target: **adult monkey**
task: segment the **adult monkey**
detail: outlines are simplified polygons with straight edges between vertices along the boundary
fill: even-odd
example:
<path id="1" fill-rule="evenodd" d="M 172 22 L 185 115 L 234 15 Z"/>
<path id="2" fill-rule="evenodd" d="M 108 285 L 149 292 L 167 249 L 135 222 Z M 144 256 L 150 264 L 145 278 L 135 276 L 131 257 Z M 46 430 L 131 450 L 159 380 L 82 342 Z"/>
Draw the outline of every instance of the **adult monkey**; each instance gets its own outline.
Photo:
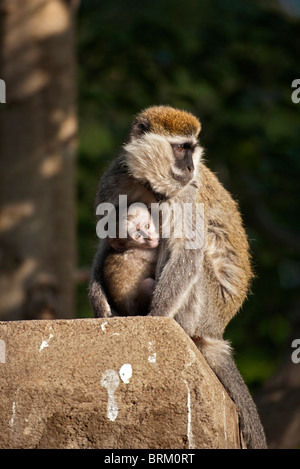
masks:
<path id="1" fill-rule="evenodd" d="M 201 161 L 202 150 L 197 139 L 201 126 L 197 118 L 191 114 L 168 106 L 153 106 L 140 113 L 133 122 L 128 142 L 100 180 L 96 203 L 109 202 L 117 206 L 120 194 L 127 194 L 128 204 L 139 202 L 149 205 L 157 201 L 181 207 L 185 204 L 192 204 L 193 212 L 192 229 L 204 231 L 204 244 L 187 250 L 188 240 L 186 234 L 177 239 L 171 229 L 170 237 L 160 240 L 155 287 L 149 315 L 173 317 L 195 342 L 237 406 L 239 413 L 241 429 L 247 448 L 266 448 L 265 435 L 253 400 L 234 362 L 229 345 L 222 337 L 227 324 L 240 308 L 247 294 L 252 275 L 248 243 L 237 204 L 211 171 Z M 114 315 L 107 300 L 103 285 L 102 270 L 108 244 L 106 240 L 101 240 L 93 263 L 89 295 L 96 317 L 108 317 Z M 204 204 L 204 223 L 196 223 L 196 204 Z"/>

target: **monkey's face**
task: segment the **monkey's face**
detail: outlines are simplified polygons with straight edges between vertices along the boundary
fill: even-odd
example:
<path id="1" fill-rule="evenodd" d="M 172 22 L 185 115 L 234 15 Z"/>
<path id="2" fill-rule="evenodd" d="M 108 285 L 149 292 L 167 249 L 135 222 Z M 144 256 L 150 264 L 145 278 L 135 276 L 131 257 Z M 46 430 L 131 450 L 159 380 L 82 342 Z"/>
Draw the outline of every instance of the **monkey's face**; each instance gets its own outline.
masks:
<path id="1" fill-rule="evenodd" d="M 153 249 L 157 247 L 159 243 L 159 235 L 151 215 L 146 206 L 140 203 L 136 203 L 129 206 L 128 211 L 122 215 L 119 215 L 119 220 L 117 220 L 117 227 L 118 237 L 120 234 L 120 227 L 124 228 L 124 233 L 126 233 L 126 237 L 109 238 L 108 241 L 110 246 L 117 251 L 125 251 L 131 248 Z"/>
<path id="2" fill-rule="evenodd" d="M 166 198 L 174 196 L 188 184 L 197 179 L 198 175 L 198 164 L 201 158 L 202 150 L 195 137 L 187 137 L 180 135 L 167 136 L 149 132 L 133 139 L 124 147 L 126 154 L 126 161 L 131 175 L 142 183 L 150 187 L 153 192 L 161 195 Z"/>
<path id="3" fill-rule="evenodd" d="M 127 224 L 128 242 L 129 247 L 137 247 L 145 249 L 152 249 L 158 246 L 159 242 L 159 236 L 156 230 L 156 228 L 149 212 L 147 210 L 141 209 L 136 209 L 135 208 L 135 213 L 128 216 Z M 129 209 L 129 213 L 132 207 L 134 207 L 134 203 Z M 131 212 L 134 212 L 132 209 Z"/>

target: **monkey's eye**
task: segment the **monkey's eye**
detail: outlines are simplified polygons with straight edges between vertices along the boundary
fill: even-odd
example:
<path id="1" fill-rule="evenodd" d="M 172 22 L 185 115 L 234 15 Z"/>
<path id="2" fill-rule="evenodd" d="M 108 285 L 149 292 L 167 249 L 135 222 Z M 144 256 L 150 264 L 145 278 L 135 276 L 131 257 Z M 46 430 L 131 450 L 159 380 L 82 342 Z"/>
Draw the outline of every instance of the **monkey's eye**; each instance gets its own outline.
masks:
<path id="1" fill-rule="evenodd" d="M 147 225 L 146 223 L 144 227 L 147 231 L 150 227 L 150 224 L 148 223 Z"/>
<path id="2" fill-rule="evenodd" d="M 177 144 L 176 147 L 176 149 L 180 152 L 184 151 L 184 145 L 182 144 Z"/>

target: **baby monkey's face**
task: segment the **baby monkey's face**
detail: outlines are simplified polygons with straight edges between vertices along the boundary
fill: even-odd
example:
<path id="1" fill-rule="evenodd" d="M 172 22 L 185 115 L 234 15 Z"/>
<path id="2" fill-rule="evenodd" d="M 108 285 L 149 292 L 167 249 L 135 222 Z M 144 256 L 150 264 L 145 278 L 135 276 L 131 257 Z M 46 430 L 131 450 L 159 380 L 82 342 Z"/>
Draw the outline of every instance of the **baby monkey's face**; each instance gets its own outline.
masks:
<path id="1" fill-rule="evenodd" d="M 137 247 L 145 249 L 152 249 L 158 246 L 159 242 L 159 236 L 156 230 L 154 223 L 150 214 L 148 210 L 140 208 L 137 208 L 134 213 L 129 215 L 127 220 L 128 244 L 129 247 Z"/>
<path id="2" fill-rule="evenodd" d="M 125 251 L 131 248 L 149 249 L 153 249 L 157 247 L 159 243 L 159 236 L 149 210 L 141 204 L 135 204 L 139 206 L 137 207 L 133 205 L 129 207 L 128 212 L 117 221 L 117 238 L 108 238 L 109 244 L 113 249 L 119 251 Z M 126 237 L 120 235 L 120 231 L 126 235 Z"/>

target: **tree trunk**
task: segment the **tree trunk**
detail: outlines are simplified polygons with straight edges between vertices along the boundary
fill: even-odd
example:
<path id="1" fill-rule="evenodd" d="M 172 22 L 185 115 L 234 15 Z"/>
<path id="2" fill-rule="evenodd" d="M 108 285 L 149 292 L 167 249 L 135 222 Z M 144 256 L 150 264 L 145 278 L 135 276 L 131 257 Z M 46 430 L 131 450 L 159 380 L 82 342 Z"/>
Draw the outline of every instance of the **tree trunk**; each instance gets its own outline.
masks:
<path id="1" fill-rule="evenodd" d="M 63 318 L 74 317 L 74 276 L 76 256 L 75 235 L 75 185 L 74 174 L 77 128 L 74 39 L 74 14 L 77 1 L 67 0 L 2 0 L 0 8 L 1 33 L 0 42 L 1 70 L 0 76 L 6 83 L 6 103 L 0 105 L 0 319 Z"/>

